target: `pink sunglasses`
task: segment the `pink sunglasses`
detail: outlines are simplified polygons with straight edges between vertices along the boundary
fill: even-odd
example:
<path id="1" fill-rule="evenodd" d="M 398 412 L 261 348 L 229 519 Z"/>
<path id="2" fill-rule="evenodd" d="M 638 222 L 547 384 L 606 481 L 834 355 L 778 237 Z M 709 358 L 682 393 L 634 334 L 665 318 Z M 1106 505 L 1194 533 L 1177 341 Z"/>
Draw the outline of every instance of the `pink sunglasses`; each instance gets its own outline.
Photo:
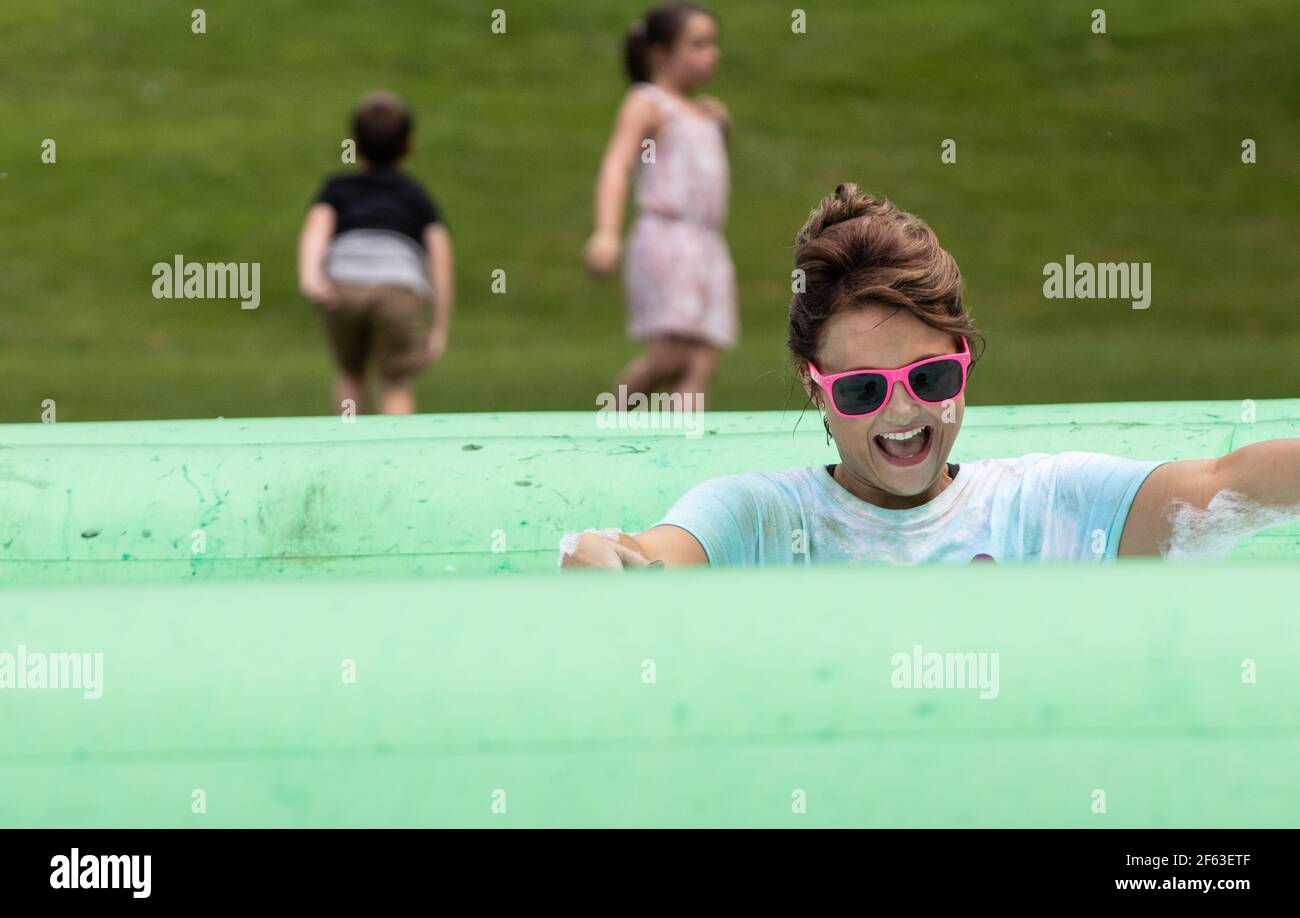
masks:
<path id="1" fill-rule="evenodd" d="M 859 369 L 823 376 L 810 361 L 808 365 L 812 379 L 829 394 L 836 412 L 840 417 L 859 418 L 872 416 L 887 405 L 894 382 L 901 382 L 916 401 L 926 404 L 938 404 L 961 395 L 965 388 L 971 355 L 967 339 L 962 336 L 963 353 L 927 358 L 897 369 Z"/>

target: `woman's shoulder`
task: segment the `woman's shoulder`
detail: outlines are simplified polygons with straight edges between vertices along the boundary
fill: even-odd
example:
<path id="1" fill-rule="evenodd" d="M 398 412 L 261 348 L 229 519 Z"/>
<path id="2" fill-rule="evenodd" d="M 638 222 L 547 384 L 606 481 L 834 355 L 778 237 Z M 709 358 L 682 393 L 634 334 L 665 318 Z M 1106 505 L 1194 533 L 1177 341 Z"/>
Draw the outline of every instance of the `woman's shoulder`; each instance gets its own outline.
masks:
<path id="1" fill-rule="evenodd" d="M 1122 466 L 1141 461 L 1094 450 L 1066 450 L 1054 452 L 1039 452 L 1022 455 L 1016 461 L 1025 468 L 1041 468 L 1057 475 L 1079 473 L 1112 467 Z"/>
<path id="2" fill-rule="evenodd" d="M 753 470 L 735 473 L 729 476 L 721 476 L 742 479 L 747 485 L 764 487 L 785 486 L 810 480 L 816 475 L 819 466 L 799 466 L 776 470 Z"/>
<path id="3" fill-rule="evenodd" d="M 759 496 L 771 496 L 789 492 L 813 481 L 817 471 L 817 466 L 811 467 L 795 467 L 781 470 L 769 471 L 753 470 L 715 475 L 699 483 L 695 488 L 716 493 L 747 493 Z"/>
<path id="4" fill-rule="evenodd" d="M 1034 452 L 1012 457 L 985 459 L 962 463 L 963 471 L 969 463 L 975 473 L 972 477 L 981 478 L 991 487 L 1014 486 L 1023 489 L 1054 491 L 1100 488 L 1118 480 L 1127 480 L 1158 465 L 1160 461 L 1135 459 L 1089 450 L 1066 450 L 1055 452 Z"/>
<path id="5" fill-rule="evenodd" d="M 999 456 L 976 459 L 965 459 L 960 462 L 959 476 L 966 475 L 969 483 L 977 487 L 995 491 L 1014 486 L 1022 486 L 1027 482 L 1050 479 L 1056 476 L 1059 453 L 1033 452 L 1007 456 Z"/>
<path id="6" fill-rule="evenodd" d="M 668 524 L 686 529 L 699 537 L 702 543 L 719 544 L 723 532 L 753 534 L 775 527 L 779 528 L 802 516 L 803 507 L 811 495 L 800 483 L 810 472 L 806 469 L 789 469 L 775 472 L 748 471 L 712 476 L 690 488 L 673 505 L 657 525 Z M 714 538 L 700 537 L 702 532 L 714 534 Z"/>

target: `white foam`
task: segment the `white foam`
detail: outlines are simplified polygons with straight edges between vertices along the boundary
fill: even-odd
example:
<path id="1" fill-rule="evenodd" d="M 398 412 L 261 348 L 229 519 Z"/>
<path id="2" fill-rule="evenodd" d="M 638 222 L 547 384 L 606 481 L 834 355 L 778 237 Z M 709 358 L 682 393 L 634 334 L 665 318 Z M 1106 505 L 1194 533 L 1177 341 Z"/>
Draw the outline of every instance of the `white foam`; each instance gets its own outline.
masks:
<path id="1" fill-rule="evenodd" d="M 1289 507 L 1272 505 L 1250 500 L 1242 492 L 1224 490 L 1217 493 L 1205 508 L 1198 508 L 1178 498 L 1173 500 L 1169 517 L 1172 529 L 1169 540 L 1161 547 L 1161 556 L 1171 560 L 1204 559 L 1223 559 L 1242 540 L 1260 531 L 1300 518 L 1300 504 Z"/>

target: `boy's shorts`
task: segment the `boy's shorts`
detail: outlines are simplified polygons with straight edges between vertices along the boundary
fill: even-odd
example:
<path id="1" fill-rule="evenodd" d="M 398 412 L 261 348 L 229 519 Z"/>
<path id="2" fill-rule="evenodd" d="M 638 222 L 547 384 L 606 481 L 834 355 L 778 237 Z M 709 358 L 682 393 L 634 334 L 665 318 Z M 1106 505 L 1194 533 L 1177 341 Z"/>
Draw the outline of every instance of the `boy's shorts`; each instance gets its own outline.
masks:
<path id="1" fill-rule="evenodd" d="M 342 369 L 353 375 L 362 376 L 369 365 L 375 364 L 384 381 L 399 382 L 408 379 L 425 368 L 423 359 L 425 335 L 422 325 L 422 298 L 412 289 L 394 285 L 373 285 L 332 281 L 340 300 L 334 309 L 318 306 L 336 361 Z"/>

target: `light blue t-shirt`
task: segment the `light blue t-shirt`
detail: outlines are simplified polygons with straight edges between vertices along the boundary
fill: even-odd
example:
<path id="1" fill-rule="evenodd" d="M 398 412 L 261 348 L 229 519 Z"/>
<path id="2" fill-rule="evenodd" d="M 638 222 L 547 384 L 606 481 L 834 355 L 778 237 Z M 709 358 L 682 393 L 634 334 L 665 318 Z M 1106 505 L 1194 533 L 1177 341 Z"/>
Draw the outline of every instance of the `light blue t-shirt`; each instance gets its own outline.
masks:
<path id="1" fill-rule="evenodd" d="M 927 562 L 968 562 L 983 554 L 995 561 L 1067 560 L 1097 562 L 1115 559 L 1128 511 L 1144 479 L 1164 461 L 1128 459 L 1094 452 L 1072 451 L 960 462 L 953 482 L 928 503 L 909 509 L 886 509 L 859 499 L 836 482 L 824 465 L 773 472 L 749 472 L 711 478 L 683 495 L 656 525 L 673 525 L 688 531 L 701 543 L 712 566 L 790 564 L 844 561 L 904 564 Z"/>

